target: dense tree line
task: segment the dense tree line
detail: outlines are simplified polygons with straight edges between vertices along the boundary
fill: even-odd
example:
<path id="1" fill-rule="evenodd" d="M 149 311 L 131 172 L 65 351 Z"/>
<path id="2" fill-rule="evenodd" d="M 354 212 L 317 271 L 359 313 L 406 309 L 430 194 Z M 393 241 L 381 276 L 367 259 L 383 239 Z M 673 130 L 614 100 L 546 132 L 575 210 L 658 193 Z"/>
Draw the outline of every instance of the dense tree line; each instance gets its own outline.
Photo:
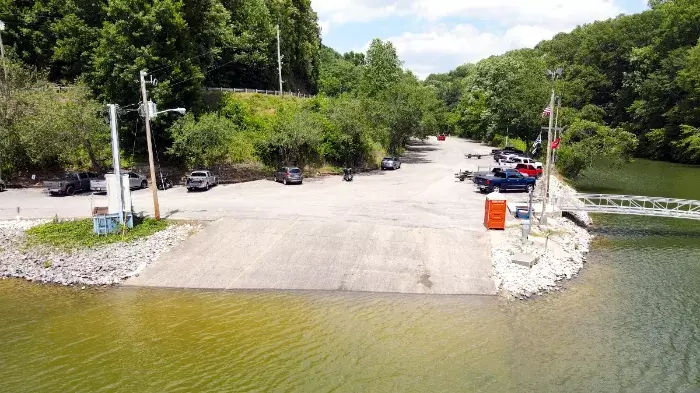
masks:
<path id="1" fill-rule="evenodd" d="M 403 71 L 396 50 L 390 42 L 373 40 L 366 54 L 350 52 L 342 56 L 328 47 L 322 48 L 319 76 L 319 95 L 312 99 L 301 99 L 252 95 L 225 94 L 217 100 L 211 109 L 198 115 L 192 114 L 177 121 L 170 130 L 174 142 L 169 151 L 172 156 L 182 159 L 189 165 L 215 165 L 225 163 L 258 162 L 271 166 L 283 164 L 322 166 L 321 165 L 375 167 L 386 152 L 398 154 L 411 139 L 438 133 L 446 127 L 446 108 L 437 97 L 435 89 L 424 85 L 410 72 Z"/>
<path id="2" fill-rule="evenodd" d="M 539 115 L 548 102 L 550 85 L 546 70 L 562 67 L 565 73 L 555 86 L 562 103 L 560 123 L 571 130 L 570 134 L 564 133 L 563 140 L 573 142 L 561 153 L 565 161 L 570 158 L 578 164 L 569 166 L 569 174 L 577 174 L 590 158 L 591 149 L 570 150 L 571 145 L 586 140 L 588 145 L 603 149 L 611 156 L 633 153 L 638 156 L 700 164 L 700 12 L 700 3 L 694 0 L 652 1 L 650 10 L 578 27 L 570 33 L 563 33 L 539 44 L 533 49 L 518 50 L 462 66 L 446 74 L 431 75 L 426 82 L 436 87 L 438 95 L 451 110 L 451 123 L 455 131 L 466 136 L 490 140 L 505 133 L 532 142 L 546 123 Z M 596 135 L 607 143 L 600 144 L 589 138 Z"/>
<path id="3" fill-rule="evenodd" d="M 7 30 L 3 32 L 4 42 L 11 54 L 26 64 L 46 72 L 49 81 L 57 83 L 71 83 L 81 78 L 100 99 L 125 105 L 133 103 L 138 98 L 138 70 L 147 69 L 160 83 L 154 87 L 153 95 L 160 104 L 192 107 L 197 105 L 202 85 L 229 86 L 272 89 L 277 87 L 276 24 L 280 24 L 282 52 L 284 56 L 283 75 L 286 90 L 314 93 L 317 87 L 320 40 L 317 17 L 308 0 L 48 0 L 40 1 L 0 0 L 0 19 L 6 23 Z"/>

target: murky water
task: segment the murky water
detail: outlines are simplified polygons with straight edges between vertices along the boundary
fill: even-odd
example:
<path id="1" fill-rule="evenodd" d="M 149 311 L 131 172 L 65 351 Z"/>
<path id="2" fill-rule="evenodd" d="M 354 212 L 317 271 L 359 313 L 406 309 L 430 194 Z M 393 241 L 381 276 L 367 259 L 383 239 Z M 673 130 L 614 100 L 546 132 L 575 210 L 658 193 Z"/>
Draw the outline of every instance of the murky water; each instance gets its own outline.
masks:
<path id="1" fill-rule="evenodd" d="M 597 236 L 586 269 L 564 291 L 523 302 L 490 297 L 391 295 L 335 292 L 193 291 L 122 288 L 91 290 L 36 285 L 16 280 L 0 281 L 0 391 L 83 391 L 88 392 L 111 391 L 191 392 L 196 391 L 413 391 L 417 392 L 468 391 L 491 392 L 516 391 L 659 391 L 700 392 L 700 223 L 681 220 L 617 216 L 596 216 Z M 666 195 L 700 199 L 697 182 Z M 699 168 L 685 168 L 691 175 L 700 177 Z"/>

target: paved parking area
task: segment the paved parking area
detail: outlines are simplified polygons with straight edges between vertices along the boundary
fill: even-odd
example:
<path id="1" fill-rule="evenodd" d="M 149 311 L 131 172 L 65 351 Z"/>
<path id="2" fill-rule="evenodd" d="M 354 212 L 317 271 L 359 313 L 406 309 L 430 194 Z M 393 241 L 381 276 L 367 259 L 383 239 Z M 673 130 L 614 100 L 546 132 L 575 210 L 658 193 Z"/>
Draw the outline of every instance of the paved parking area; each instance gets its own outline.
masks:
<path id="1" fill-rule="evenodd" d="M 434 138 L 414 144 L 407 150 L 401 169 L 357 175 L 352 183 L 345 182 L 338 176 L 307 179 L 303 185 L 286 186 L 266 180 L 230 185 L 220 185 L 206 192 L 187 192 L 182 186 L 159 193 L 162 216 L 178 219 L 205 219 L 214 221 L 183 245 L 135 278 L 128 281 L 127 285 L 209 288 L 338 289 L 385 292 L 458 294 L 492 294 L 495 290 L 491 276 L 490 247 L 487 233 L 482 224 L 484 196 L 475 191 L 471 182 L 460 182 L 453 177 L 457 170 L 493 165 L 492 157 L 465 159 L 464 153 L 490 153 L 489 147 L 455 138 L 440 143 Z M 0 218 L 14 218 L 19 205 L 21 217 L 68 217 L 89 216 L 92 206 L 106 205 L 104 196 L 80 195 L 72 197 L 50 197 L 37 190 L 11 190 L 0 195 Z M 152 208 L 150 192 L 146 189 L 133 192 L 134 210 L 150 213 Z M 511 196 L 522 200 L 522 193 Z"/>

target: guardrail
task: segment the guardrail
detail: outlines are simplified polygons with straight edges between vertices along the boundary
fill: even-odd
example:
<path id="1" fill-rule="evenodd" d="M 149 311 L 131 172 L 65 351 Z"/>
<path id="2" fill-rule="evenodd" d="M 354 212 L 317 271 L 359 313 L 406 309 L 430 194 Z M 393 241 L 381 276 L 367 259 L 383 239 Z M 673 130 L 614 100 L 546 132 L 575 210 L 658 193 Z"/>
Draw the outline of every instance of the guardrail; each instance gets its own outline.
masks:
<path id="1" fill-rule="evenodd" d="M 212 87 L 205 87 L 204 90 L 209 91 L 218 91 L 238 93 L 252 93 L 272 95 L 281 96 L 289 96 L 303 98 L 311 98 L 315 96 L 311 95 L 298 92 L 282 92 L 275 90 L 250 89 L 248 88 L 234 88 Z"/>

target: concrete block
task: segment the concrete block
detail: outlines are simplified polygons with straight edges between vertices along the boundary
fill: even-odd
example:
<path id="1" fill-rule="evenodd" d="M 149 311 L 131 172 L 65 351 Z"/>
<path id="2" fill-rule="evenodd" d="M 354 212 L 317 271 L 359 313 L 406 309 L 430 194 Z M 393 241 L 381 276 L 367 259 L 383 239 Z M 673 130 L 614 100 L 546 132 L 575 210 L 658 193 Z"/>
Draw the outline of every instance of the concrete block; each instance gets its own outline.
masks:
<path id="1" fill-rule="evenodd" d="M 522 254 L 515 254 L 512 260 L 512 262 L 520 265 L 523 266 L 530 268 L 535 264 L 537 263 L 537 262 L 538 257 L 532 254 L 520 253 Z"/>

